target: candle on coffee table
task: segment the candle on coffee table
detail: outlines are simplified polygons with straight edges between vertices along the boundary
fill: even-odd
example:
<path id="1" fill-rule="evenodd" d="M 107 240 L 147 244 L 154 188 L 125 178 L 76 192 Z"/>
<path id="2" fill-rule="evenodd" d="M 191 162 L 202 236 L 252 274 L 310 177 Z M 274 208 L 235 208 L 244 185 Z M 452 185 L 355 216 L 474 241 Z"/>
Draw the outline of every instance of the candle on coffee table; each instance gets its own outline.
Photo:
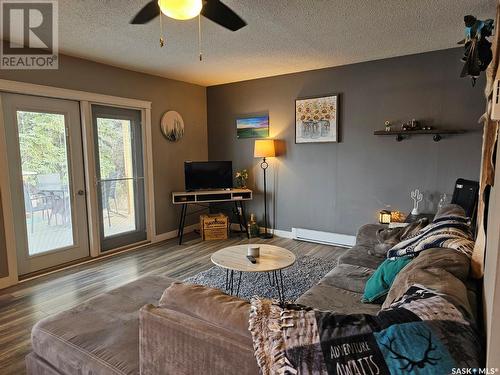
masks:
<path id="1" fill-rule="evenodd" d="M 258 245 L 248 245 L 248 249 L 247 254 L 249 256 L 253 256 L 254 258 L 258 258 L 260 254 L 260 246 Z"/>

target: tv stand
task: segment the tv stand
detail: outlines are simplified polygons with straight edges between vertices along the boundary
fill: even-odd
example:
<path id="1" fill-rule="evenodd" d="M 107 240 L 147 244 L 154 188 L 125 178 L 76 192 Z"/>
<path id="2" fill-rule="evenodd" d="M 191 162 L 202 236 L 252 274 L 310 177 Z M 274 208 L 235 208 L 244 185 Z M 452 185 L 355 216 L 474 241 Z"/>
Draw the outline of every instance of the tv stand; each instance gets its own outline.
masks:
<path id="1" fill-rule="evenodd" d="M 179 244 L 182 244 L 185 221 L 187 213 L 187 206 L 190 204 L 198 204 L 234 202 L 238 213 L 238 218 L 240 229 L 244 228 L 244 232 L 249 236 L 245 212 L 244 201 L 253 200 L 253 194 L 252 190 L 246 189 L 237 189 L 198 190 L 193 191 L 173 192 L 172 195 L 172 203 L 175 205 L 182 205 L 181 214 L 178 230 Z"/>

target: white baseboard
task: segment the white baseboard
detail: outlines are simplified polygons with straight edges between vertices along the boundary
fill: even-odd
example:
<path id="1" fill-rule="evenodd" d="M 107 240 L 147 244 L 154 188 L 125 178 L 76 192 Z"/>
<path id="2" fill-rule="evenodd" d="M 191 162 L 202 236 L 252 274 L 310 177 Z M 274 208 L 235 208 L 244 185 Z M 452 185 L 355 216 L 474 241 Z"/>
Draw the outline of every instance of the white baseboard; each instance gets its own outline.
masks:
<path id="1" fill-rule="evenodd" d="M 305 229 L 297 228 L 292 228 L 292 231 L 273 229 L 268 229 L 268 231 L 278 237 L 323 244 L 344 247 L 351 247 L 355 245 L 356 238 L 355 236 L 329 232 L 325 232 Z M 259 231 L 264 232 L 264 228 L 262 226 Z"/>
<path id="2" fill-rule="evenodd" d="M 350 247 L 354 246 L 356 241 L 356 237 L 351 235 L 342 234 L 330 232 L 326 232 L 307 229 L 299 228 L 292 228 L 292 238 L 299 240 L 330 245 L 346 247 Z"/>
<path id="3" fill-rule="evenodd" d="M 176 238 L 178 233 L 177 229 L 172 231 L 166 232 L 155 236 L 152 240 L 151 242 L 153 243 L 160 242 L 175 238 Z M 185 227 L 184 230 L 184 234 L 190 233 L 194 231 L 199 229 L 199 224 L 197 223 Z"/>
<path id="4" fill-rule="evenodd" d="M 326 232 L 297 228 L 292 228 L 292 231 L 281 230 L 268 228 L 268 232 L 273 233 L 277 237 L 284 238 L 323 244 L 342 247 L 351 247 L 355 245 L 356 240 L 356 236 L 330 232 Z M 260 232 L 264 233 L 264 227 L 260 227 Z M 238 229 L 238 224 L 233 228 Z"/>
<path id="5" fill-rule="evenodd" d="M 292 228 L 292 231 L 281 230 L 268 228 L 268 232 L 272 233 L 277 237 L 291 239 L 336 246 L 346 247 L 350 247 L 354 246 L 356 238 L 355 236 L 336 233 L 319 231 L 300 228 Z M 156 236 L 152 242 L 159 242 L 169 240 L 177 237 L 177 230 L 173 230 Z M 199 229 L 199 224 L 194 224 L 184 228 L 184 235 Z M 230 229 L 236 231 L 240 230 L 239 224 L 231 222 Z M 261 233 L 264 232 L 264 228 L 260 227 Z"/>

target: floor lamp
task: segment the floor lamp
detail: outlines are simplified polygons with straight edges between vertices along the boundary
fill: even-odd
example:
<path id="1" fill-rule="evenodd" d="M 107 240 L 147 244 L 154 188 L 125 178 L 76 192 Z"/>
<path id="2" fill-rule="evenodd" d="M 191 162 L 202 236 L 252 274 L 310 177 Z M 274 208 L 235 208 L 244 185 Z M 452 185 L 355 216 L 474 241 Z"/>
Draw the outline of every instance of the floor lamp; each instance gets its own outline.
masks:
<path id="1" fill-rule="evenodd" d="M 266 172 L 268 165 L 266 158 L 275 156 L 275 147 L 274 140 L 270 139 L 265 139 L 261 140 L 255 140 L 254 155 L 255 158 L 262 158 L 260 165 L 263 171 L 264 193 L 264 232 L 259 236 L 264 239 L 269 239 L 273 237 L 273 233 L 268 233 L 267 195 Z"/>

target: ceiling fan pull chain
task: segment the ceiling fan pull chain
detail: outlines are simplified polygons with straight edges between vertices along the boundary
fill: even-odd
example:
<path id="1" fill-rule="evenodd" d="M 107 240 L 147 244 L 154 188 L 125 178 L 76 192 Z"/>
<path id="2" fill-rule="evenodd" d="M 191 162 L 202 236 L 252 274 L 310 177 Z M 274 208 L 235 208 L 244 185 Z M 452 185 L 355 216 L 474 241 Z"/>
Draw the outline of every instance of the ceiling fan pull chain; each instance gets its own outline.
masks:
<path id="1" fill-rule="evenodd" d="M 160 11 L 159 21 L 160 19 L 160 47 L 164 47 L 165 42 L 163 30 L 162 14 Z"/>
<path id="2" fill-rule="evenodd" d="M 201 62 L 203 58 L 202 54 L 201 41 L 201 14 L 199 14 L 198 17 L 198 38 L 199 56 L 199 61 Z"/>

